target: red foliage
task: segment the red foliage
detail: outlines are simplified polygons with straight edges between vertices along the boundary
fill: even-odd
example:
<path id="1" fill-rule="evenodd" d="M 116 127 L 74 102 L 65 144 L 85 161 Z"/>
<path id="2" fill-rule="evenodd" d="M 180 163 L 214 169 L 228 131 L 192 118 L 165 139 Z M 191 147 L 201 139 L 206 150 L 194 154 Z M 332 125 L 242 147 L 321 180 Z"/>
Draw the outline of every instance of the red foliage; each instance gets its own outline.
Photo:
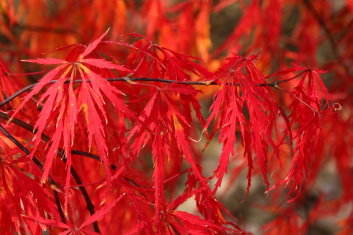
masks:
<path id="1" fill-rule="evenodd" d="M 328 1 L 293 0 L 237 1 L 228 0 L 142 1 L 123 0 L 111 1 L 22 1 L 0 0 L 0 44 L 1 50 L 0 71 L 0 234 L 41 234 L 46 230 L 53 234 L 241 234 L 249 232 L 241 216 L 230 204 L 237 203 L 230 193 L 234 184 L 244 180 L 241 173 L 247 171 L 244 197 L 250 194 L 257 175 L 261 176 L 262 192 L 270 195 L 266 203 L 251 203 L 252 208 L 275 215 L 266 223 L 255 226 L 265 234 L 303 234 L 319 228 L 317 224 L 330 218 L 335 218 L 331 223 L 338 234 L 353 234 L 353 211 L 348 207 L 353 201 L 352 179 L 353 105 L 351 97 L 353 56 L 352 40 L 353 1 L 342 1 L 341 5 Z M 228 36 L 217 35 L 217 22 L 226 11 L 237 16 L 234 26 L 223 25 Z M 218 161 L 213 172 L 203 166 L 210 143 L 220 147 L 210 155 Z M 331 171 L 342 184 L 334 187 L 320 183 L 321 175 Z M 208 115 L 202 111 L 208 107 L 207 101 L 211 101 Z M 186 208 L 189 202 L 193 202 L 192 208 Z"/>

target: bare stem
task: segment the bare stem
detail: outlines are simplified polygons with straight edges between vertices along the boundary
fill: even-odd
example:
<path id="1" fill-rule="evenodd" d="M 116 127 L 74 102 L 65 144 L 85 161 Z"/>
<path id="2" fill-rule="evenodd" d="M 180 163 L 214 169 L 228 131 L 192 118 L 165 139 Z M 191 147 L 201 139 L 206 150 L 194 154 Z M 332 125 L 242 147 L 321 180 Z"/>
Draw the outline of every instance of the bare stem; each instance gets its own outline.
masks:
<path id="1" fill-rule="evenodd" d="M 153 82 L 170 83 L 186 85 L 190 85 L 207 86 L 212 85 L 219 86 L 220 84 L 213 80 L 203 81 L 183 81 L 171 80 L 159 78 L 137 78 L 123 77 L 119 77 L 117 78 L 106 78 L 107 81 L 112 82 Z M 32 89 L 37 83 L 33 83 L 19 90 L 4 100 L 0 102 L 0 108 L 12 100 L 25 92 L 26 92 Z M 298 77 L 304 73 L 309 70 L 305 70 L 295 76 L 285 80 L 276 81 L 271 83 L 261 83 L 257 84 L 257 86 L 266 87 L 271 87 L 276 88 L 277 85 L 281 83 L 286 82 Z M 230 83 L 226 85 L 240 86 L 240 84 L 238 83 Z M 82 83 L 83 80 L 77 79 L 79 80 L 74 80 L 74 83 Z M 49 82 L 48 83 L 48 84 L 52 84 L 57 82 L 57 80 L 53 80 Z M 70 79 L 64 82 L 69 84 Z M 90 82 L 89 78 L 88 80 L 87 78 L 86 82 Z"/>

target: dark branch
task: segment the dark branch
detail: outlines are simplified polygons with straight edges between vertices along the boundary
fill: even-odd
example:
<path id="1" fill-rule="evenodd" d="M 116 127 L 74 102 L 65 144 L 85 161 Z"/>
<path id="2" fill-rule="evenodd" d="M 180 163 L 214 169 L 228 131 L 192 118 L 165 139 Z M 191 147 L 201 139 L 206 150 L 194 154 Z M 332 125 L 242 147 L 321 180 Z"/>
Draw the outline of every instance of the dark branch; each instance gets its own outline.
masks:
<path id="1" fill-rule="evenodd" d="M 0 124 L 0 131 L 11 141 L 27 155 L 31 154 L 29 153 L 31 152 L 14 137 Z M 54 188 L 53 191 L 53 192 L 55 200 L 60 216 L 62 222 L 65 223 L 66 223 L 65 215 L 64 214 L 62 209 L 61 204 L 58 193 Z M 39 160 L 39 159 L 34 156 L 32 159 L 33 162 L 42 170 L 43 170 L 43 165 Z M 53 185 L 57 185 L 55 181 L 49 175 L 48 179 L 50 184 Z"/>
<path id="2" fill-rule="evenodd" d="M 87 209 L 90 213 L 92 216 L 95 212 L 95 208 L 92 202 L 86 189 L 83 185 L 83 183 L 77 172 L 72 165 L 70 169 L 71 174 L 75 181 L 78 186 L 79 190 L 80 190 L 83 197 L 86 202 L 86 207 Z M 93 224 L 93 225 L 95 232 L 100 233 L 100 231 L 97 220 Z M 65 164 L 67 162 L 66 158 L 60 158 L 62 159 Z M 61 154 L 59 153 L 61 155 L 65 154 L 64 153 L 62 150 Z"/>
<path id="3" fill-rule="evenodd" d="M 17 118 L 13 118 L 10 122 L 14 124 L 21 127 L 26 130 L 32 133 L 35 132 L 34 127 L 21 120 Z M 79 155 L 93 159 L 97 161 L 101 161 L 100 157 L 94 154 L 79 150 L 71 150 L 71 154 Z M 149 188 L 147 187 L 139 184 L 133 180 L 127 177 L 123 176 L 124 179 L 132 185 L 137 187 L 144 188 Z M 10 115 L 0 111 L 0 118 L 5 120 L 9 120 L 10 119 Z M 51 139 L 45 134 L 41 134 L 41 139 L 45 142 L 47 142 Z M 117 166 L 114 164 L 110 164 L 110 168 L 113 170 L 117 170 Z M 62 148 L 59 148 L 58 153 L 59 156 L 62 156 L 63 150 Z M 87 209 L 90 202 L 86 200 L 87 205 Z M 91 212 L 94 213 L 94 211 Z"/>
<path id="4" fill-rule="evenodd" d="M 86 203 L 86 207 L 92 216 L 95 212 L 94 206 L 91 200 L 87 191 L 83 185 L 81 180 L 76 170 L 71 165 L 71 174 L 79 188 L 83 196 Z M 27 149 L 6 131 L 0 124 L 0 130 L 13 142 L 24 152 L 28 155 L 30 154 L 30 151 Z M 33 133 L 34 127 L 16 118 L 14 118 L 11 122 Z M 87 156 L 89 156 L 94 159 L 99 159 L 99 157 L 92 154 L 80 151 L 74 150 L 71 152 L 74 154 L 81 154 Z M 33 157 L 33 161 L 42 171 L 43 167 L 41 162 L 35 157 Z M 5 120 L 9 120 L 10 116 L 0 111 L 0 118 Z M 93 224 L 95 232 L 100 232 L 100 229 L 96 220 Z M 58 154 L 62 160 L 66 163 L 66 159 L 61 157 L 64 153 L 62 149 L 59 149 Z M 46 142 L 50 140 L 50 138 L 44 134 L 41 135 L 42 140 Z M 65 223 L 65 218 L 62 212 L 61 205 L 59 210 L 61 218 Z M 60 203 L 59 198 L 56 191 L 54 191 L 55 200 Z M 55 183 L 49 175 L 49 182 L 54 185 Z M 4 133 L 4 131 L 10 135 L 10 137 Z"/>
<path id="5" fill-rule="evenodd" d="M 110 82 L 153 82 L 170 83 L 186 85 L 197 85 L 202 86 L 217 85 L 221 85 L 215 81 L 211 80 L 207 81 L 183 81 L 171 80 L 159 78 L 136 78 L 124 77 L 120 77 L 118 78 L 107 78 L 106 80 Z M 34 83 L 27 86 L 16 92 L 1 102 L 0 103 L 0 108 L 12 100 L 25 92 L 26 92 L 32 89 L 38 83 Z M 261 83 L 257 84 L 257 86 L 266 87 L 272 87 L 276 88 L 277 85 L 284 82 L 289 81 L 287 80 L 280 80 L 282 81 L 278 81 L 270 83 Z M 239 86 L 241 85 L 238 83 L 234 83 L 228 84 L 228 82 L 227 85 Z M 74 80 L 74 83 L 82 83 L 83 80 Z M 53 80 L 48 83 L 48 84 L 52 84 L 57 82 L 57 80 Z M 69 84 L 70 79 L 64 82 Z M 299 76 L 303 73 L 303 71 L 300 75 L 296 75 L 295 78 Z M 84 81 L 90 82 L 90 80 L 88 79 Z M 290 78 L 289 80 L 293 79 L 294 78 Z"/>

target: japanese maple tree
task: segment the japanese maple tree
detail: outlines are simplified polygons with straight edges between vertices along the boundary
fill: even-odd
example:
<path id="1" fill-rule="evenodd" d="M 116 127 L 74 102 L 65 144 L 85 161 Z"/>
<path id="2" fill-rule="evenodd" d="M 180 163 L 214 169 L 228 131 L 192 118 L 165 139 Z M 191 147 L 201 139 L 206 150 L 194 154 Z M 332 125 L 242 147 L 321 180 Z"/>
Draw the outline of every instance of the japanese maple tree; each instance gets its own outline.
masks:
<path id="1" fill-rule="evenodd" d="M 353 191 L 351 185 L 353 178 L 353 106 L 351 95 L 353 84 L 353 29 L 353 1 L 269 0 L 181 0 L 49 1 L 42 0 L 22 1 L 0 0 L 0 7 L 0 211 L 0 234 L 42 234 L 45 230 L 51 234 L 244 234 L 251 232 L 262 234 L 318 234 L 322 231 L 341 234 L 353 234 Z M 329 220 L 329 226 L 320 225 Z M 254 214 L 261 215 L 253 220 Z"/>

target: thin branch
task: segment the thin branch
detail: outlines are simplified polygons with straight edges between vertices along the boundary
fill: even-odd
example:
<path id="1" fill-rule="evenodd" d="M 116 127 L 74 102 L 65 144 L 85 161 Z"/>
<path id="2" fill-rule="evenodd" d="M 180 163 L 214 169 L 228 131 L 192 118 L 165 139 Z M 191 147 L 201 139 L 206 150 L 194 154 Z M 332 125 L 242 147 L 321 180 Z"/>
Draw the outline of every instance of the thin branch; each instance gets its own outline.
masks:
<path id="1" fill-rule="evenodd" d="M 205 81 L 183 81 L 171 80 L 159 78 L 137 78 L 123 77 L 119 77 L 117 78 L 106 78 L 107 81 L 112 82 L 153 82 L 170 83 L 186 85 L 194 85 L 205 86 L 214 85 L 219 86 L 220 84 L 213 80 Z M 4 100 L 0 102 L 0 108 L 12 100 L 25 92 L 31 90 L 34 86 L 38 84 L 38 82 L 29 85 L 21 89 L 10 96 L 8 97 Z M 276 88 L 276 86 L 280 83 L 285 82 L 285 80 L 281 80 L 283 81 L 278 81 L 270 83 L 261 83 L 257 84 L 257 86 L 266 87 L 272 87 Z M 240 86 L 240 84 L 238 83 L 227 83 L 227 85 Z M 82 83 L 83 80 L 78 79 L 73 81 L 75 83 Z M 53 80 L 49 82 L 45 85 L 56 83 L 57 81 L 58 80 Z M 68 80 L 63 83 L 68 83 L 71 81 L 69 80 Z M 88 80 L 87 78 L 86 82 L 90 82 L 89 78 Z M 300 74 L 296 76 L 299 76 L 303 73 Z M 290 80 L 293 79 L 292 77 Z"/>
<path id="2" fill-rule="evenodd" d="M 86 203 L 86 207 L 92 216 L 95 212 L 95 209 L 87 191 L 83 185 L 81 180 L 76 170 L 75 170 L 72 165 L 70 170 L 72 175 L 82 194 Z M 33 133 L 34 127 L 16 118 L 14 118 L 11 122 Z M 12 137 L 11 141 L 15 143 L 20 149 L 28 155 L 30 154 L 30 151 L 27 149 L 20 143 Z M 75 154 L 80 154 L 84 155 L 89 156 L 94 159 L 98 158 L 100 157 L 87 153 L 81 151 L 73 150 L 72 153 Z M 43 167 L 41 162 L 35 157 L 32 158 L 34 162 L 42 171 Z M 0 118 L 5 120 L 9 120 L 10 116 L 0 111 Z M 100 229 L 96 220 L 93 224 L 95 232 L 100 232 Z M 66 159 L 62 158 L 64 151 L 61 149 L 59 149 L 58 154 L 62 160 L 66 163 Z M 42 140 L 46 142 L 50 140 L 50 138 L 44 134 L 41 135 Z M 7 133 L 11 136 L 0 124 L 0 130 L 7 136 L 4 131 Z M 49 181 L 51 184 L 55 184 L 52 178 L 51 179 L 49 175 Z M 59 197 L 55 195 L 55 200 L 57 201 Z M 65 217 L 62 217 L 63 221 L 65 224 Z M 59 211 L 63 212 L 61 208 L 58 207 Z"/>
<path id="3" fill-rule="evenodd" d="M 86 207 L 87 209 L 90 213 L 92 216 L 95 212 L 95 208 L 92 202 L 86 189 L 83 185 L 83 183 L 77 172 L 72 165 L 70 169 L 71 174 L 74 179 L 86 202 Z M 93 225 L 95 232 L 100 233 L 100 231 L 97 220 L 93 224 Z M 66 164 L 67 161 L 66 158 L 61 158 L 64 163 Z M 62 150 L 61 154 L 59 153 L 61 155 L 65 154 L 64 153 Z"/>
<path id="4" fill-rule="evenodd" d="M 32 133 L 35 133 L 34 128 L 34 127 L 27 123 L 17 118 L 13 118 L 10 123 L 12 123 L 23 128 L 24 129 Z M 79 155 L 93 159 L 97 161 L 101 161 L 100 157 L 94 154 L 79 150 L 71 150 L 71 154 Z M 149 188 L 149 187 L 138 184 L 137 182 L 125 176 L 121 176 L 132 185 L 141 188 Z M 10 119 L 10 115 L 0 111 L 0 118 L 7 121 Z M 40 138 L 45 142 L 46 142 L 50 141 L 50 137 L 43 133 Z M 110 168 L 113 170 L 117 170 L 117 166 L 114 164 L 110 164 Z M 64 149 L 60 148 L 58 150 L 58 155 L 62 157 L 63 150 Z M 174 176 L 170 177 L 172 178 L 167 179 L 164 183 L 168 182 L 174 178 Z M 86 201 L 88 208 L 88 201 Z M 185 171 L 181 174 L 183 174 L 187 171 Z M 88 199 L 90 198 L 85 198 Z"/>
<path id="5" fill-rule="evenodd" d="M 14 124 L 21 127 L 26 130 L 32 133 L 35 133 L 34 128 L 33 126 L 17 118 L 13 118 L 10 122 Z M 94 154 L 79 150 L 71 150 L 71 154 L 78 155 L 86 157 L 93 159 L 97 161 L 101 161 L 100 157 Z M 124 179 L 134 186 L 144 188 L 146 187 L 139 184 L 133 180 L 127 177 L 123 177 Z M 10 119 L 10 115 L 0 111 L 0 118 L 4 120 L 8 120 Z M 41 134 L 41 139 L 45 142 L 46 142 L 50 141 L 50 137 L 45 134 Z M 113 170 L 117 170 L 117 166 L 114 164 L 110 164 L 110 168 Z M 63 149 L 59 147 L 58 151 L 58 155 L 61 156 L 63 153 Z M 93 204 L 89 201 L 86 201 L 87 205 L 87 210 L 88 208 L 89 204 Z M 94 210 L 90 212 L 94 213 Z M 90 197 L 86 198 L 88 200 L 89 198 Z M 76 183 L 79 185 L 81 184 Z"/>
<path id="6" fill-rule="evenodd" d="M 0 131 L 11 141 L 27 155 L 31 154 L 29 153 L 31 152 L 14 137 L 0 124 Z M 53 189 L 54 199 L 55 197 L 55 202 L 57 206 L 61 220 L 63 223 L 67 223 L 66 222 L 65 216 L 62 209 L 61 204 L 58 193 L 55 189 Z M 32 159 L 32 160 L 43 172 L 43 165 L 39 160 L 39 159 L 34 156 Z M 49 175 L 48 179 L 50 184 L 53 185 L 57 185 L 55 181 Z"/>
<path id="7" fill-rule="evenodd" d="M 1 102 L 0 103 L 0 107 L 1 107 L 5 105 L 18 96 L 27 91 L 32 89 L 37 83 L 32 83 L 34 84 L 31 84 L 21 89 L 10 96 L 6 98 L 6 99 Z"/>
<path id="8" fill-rule="evenodd" d="M 311 69 L 306 69 L 296 75 L 293 76 L 287 79 L 281 80 L 279 80 L 272 83 L 276 85 L 273 86 L 277 87 L 279 84 L 287 82 L 299 77 L 307 72 L 311 71 L 309 70 Z"/>

